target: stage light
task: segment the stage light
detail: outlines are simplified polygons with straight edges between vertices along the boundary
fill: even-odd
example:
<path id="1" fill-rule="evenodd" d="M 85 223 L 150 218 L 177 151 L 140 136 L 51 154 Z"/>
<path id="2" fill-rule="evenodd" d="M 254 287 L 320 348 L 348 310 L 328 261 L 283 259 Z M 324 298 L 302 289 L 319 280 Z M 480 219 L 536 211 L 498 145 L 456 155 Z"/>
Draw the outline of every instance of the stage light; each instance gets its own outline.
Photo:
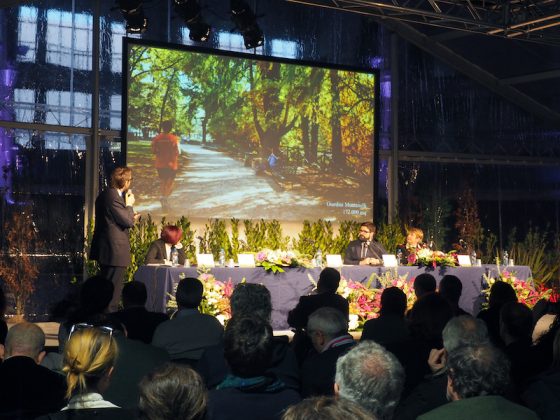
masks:
<path id="1" fill-rule="evenodd" d="M 236 27 L 241 33 L 243 35 L 245 47 L 249 49 L 255 48 L 263 45 L 264 39 L 262 31 L 256 21 L 256 17 L 244 0 L 231 0 L 230 7 L 233 22 L 235 23 Z"/>
<path id="2" fill-rule="evenodd" d="M 144 14 L 143 5 L 143 1 L 139 0 L 117 0 L 118 6 L 126 22 L 126 31 L 130 33 L 142 33 L 146 31 L 148 27 L 148 20 Z"/>
<path id="3" fill-rule="evenodd" d="M 174 0 L 175 10 L 178 15 L 184 20 L 185 24 L 189 30 L 189 38 L 194 41 L 201 42 L 207 41 L 211 31 L 211 27 L 202 19 L 201 12 L 201 8 L 197 0 Z"/>

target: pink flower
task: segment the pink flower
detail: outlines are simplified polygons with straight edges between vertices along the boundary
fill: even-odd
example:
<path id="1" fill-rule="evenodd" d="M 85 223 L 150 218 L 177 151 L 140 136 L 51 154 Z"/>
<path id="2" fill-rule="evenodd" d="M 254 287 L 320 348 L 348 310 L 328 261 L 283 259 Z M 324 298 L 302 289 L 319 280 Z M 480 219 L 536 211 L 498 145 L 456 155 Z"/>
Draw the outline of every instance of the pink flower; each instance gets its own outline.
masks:
<path id="1" fill-rule="evenodd" d="M 412 253 L 408 255 L 407 260 L 409 264 L 415 264 L 417 260 L 417 255 L 414 253 Z"/>

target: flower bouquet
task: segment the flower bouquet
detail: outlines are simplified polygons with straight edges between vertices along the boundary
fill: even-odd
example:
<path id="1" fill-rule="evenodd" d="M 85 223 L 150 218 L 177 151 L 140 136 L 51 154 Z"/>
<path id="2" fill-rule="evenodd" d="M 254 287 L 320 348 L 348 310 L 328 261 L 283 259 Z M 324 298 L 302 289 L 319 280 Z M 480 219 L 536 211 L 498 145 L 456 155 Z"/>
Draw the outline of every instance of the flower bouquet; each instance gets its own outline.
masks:
<path id="1" fill-rule="evenodd" d="M 486 287 L 482 292 L 485 298 L 485 301 L 482 305 L 483 309 L 488 307 L 488 303 L 490 294 L 490 290 L 493 284 L 499 281 L 505 282 L 511 285 L 515 291 L 519 302 L 524 304 L 532 309 L 536 304 L 539 301 L 543 299 L 550 300 L 553 295 L 553 290 L 549 289 L 542 285 L 535 287 L 532 280 L 525 281 L 517 278 L 514 272 L 506 271 L 507 270 L 501 271 L 498 265 L 498 275 L 494 277 L 490 275 L 483 275 L 485 281 Z"/>
<path id="2" fill-rule="evenodd" d="M 434 268 L 438 266 L 448 266 L 453 267 L 457 265 L 457 259 L 456 252 L 452 251 L 448 253 L 445 253 L 441 251 L 433 251 L 427 248 L 423 248 L 413 253 L 409 254 L 408 259 L 408 265 L 411 266 L 417 265 L 418 266 L 424 266 L 428 267 L 430 266 Z"/>
<path id="3" fill-rule="evenodd" d="M 303 267 L 310 268 L 311 264 L 309 260 L 303 257 L 297 251 L 285 251 L 279 250 L 263 249 L 256 254 L 255 259 L 256 265 L 263 267 L 266 271 L 270 271 L 273 273 L 280 273 L 284 272 L 284 267 Z"/>
<path id="4" fill-rule="evenodd" d="M 366 321 L 378 317 L 379 307 L 379 303 L 377 297 L 382 292 L 378 289 L 370 288 L 365 284 L 351 280 L 342 278 L 337 291 L 340 295 L 347 299 L 349 303 L 349 330 L 352 331 L 361 329 Z"/>

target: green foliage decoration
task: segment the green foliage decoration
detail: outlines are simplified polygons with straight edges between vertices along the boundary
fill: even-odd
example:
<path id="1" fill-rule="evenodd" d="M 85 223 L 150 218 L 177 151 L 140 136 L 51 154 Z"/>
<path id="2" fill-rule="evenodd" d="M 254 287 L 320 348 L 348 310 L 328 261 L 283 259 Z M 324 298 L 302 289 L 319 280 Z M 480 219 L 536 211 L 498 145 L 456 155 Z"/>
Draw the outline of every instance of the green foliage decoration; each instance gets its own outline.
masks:
<path id="1" fill-rule="evenodd" d="M 183 215 L 175 224 L 182 229 L 182 236 L 181 243 L 184 249 L 186 257 L 191 263 L 194 263 L 196 259 L 196 247 L 194 242 L 195 234 L 191 227 L 191 222 Z"/>
<path id="2" fill-rule="evenodd" d="M 404 233 L 402 228 L 401 221 L 396 217 L 392 223 L 381 223 L 378 227 L 376 238 L 377 241 L 380 242 L 389 253 L 394 253 L 399 245 L 405 243 L 406 237 Z"/>
<path id="3" fill-rule="evenodd" d="M 141 217 L 129 232 L 131 251 L 131 262 L 127 269 L 125 276 L 125 281 L 131 281 L 135 272 L 137 271 L 138 267 L 144 264 L 145 258 L 150 245 L 154 241 L 159 238 L 158 225 L 154 222 L 149 214 L 146 218 Z M 165 219 L 162 219 L 162 225 L 165 225 Z"/>
<path id="4" fill-rule="evenodd" d="M 94 219 L 91 219 L 88 224 L 86 236 L 85 241 L 86 244 L 84 252 L 85 256 L 85 268 L 86 274 L 88 278 L 98 274 L 100 269 L 98 262 L 89 259 L 89 255 L 91 248 L 91 244 L 92 242 L 95 223 Z"/>

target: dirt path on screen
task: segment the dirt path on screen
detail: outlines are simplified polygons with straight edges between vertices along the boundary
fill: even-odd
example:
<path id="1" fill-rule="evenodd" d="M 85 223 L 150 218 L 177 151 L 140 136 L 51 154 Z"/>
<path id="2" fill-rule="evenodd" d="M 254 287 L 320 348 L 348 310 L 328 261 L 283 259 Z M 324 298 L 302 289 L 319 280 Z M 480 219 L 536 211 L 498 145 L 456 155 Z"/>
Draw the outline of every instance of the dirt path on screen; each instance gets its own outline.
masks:
<path id="1" fill-rule="evenodd" d="M 263 218 L 285 220 L 314 220 L 325 216 L 329 211 L 322 198 L 283 189 L 268 176 L 257 176 L 252 168 L 245 167 L 243 163 L 215 150 L 203 148 L 201 145 L 181 145 L 181 153 L 186 153 L 189 161 L 177 174 L 174 191 L 170 197 L 168 211 L 163 214 L 159 200 L 148 197 L 138 199 L 134 210 L 144 213 L 148 213 L 156 217 L 165 215 L 170 221 L 183 215 L 189 218 L 223 218 L 256 219 Z M 151 181 L 157 185 L 159 180 L 155 176 Z"/>

